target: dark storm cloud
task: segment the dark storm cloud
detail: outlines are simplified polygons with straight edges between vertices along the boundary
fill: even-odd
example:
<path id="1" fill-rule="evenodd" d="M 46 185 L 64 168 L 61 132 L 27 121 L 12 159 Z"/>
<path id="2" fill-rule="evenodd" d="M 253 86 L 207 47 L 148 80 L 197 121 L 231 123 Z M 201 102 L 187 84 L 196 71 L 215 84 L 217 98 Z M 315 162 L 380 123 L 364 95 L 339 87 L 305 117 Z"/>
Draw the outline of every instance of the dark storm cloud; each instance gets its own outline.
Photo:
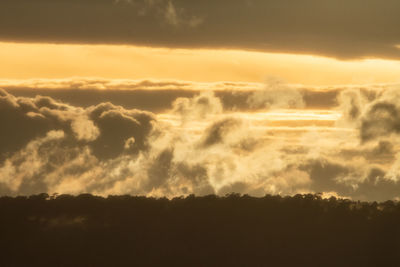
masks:
<path id="1" fill-rule="evenodd" d="M 398 13 L 400 2 L 396 0 L 328 0 L 324 1 L 316 0 L 293 1 L 289 0 L 210 0 L 196 1 L 174 0 L 26 0 L 1 0 L 0 5 L 0 40 L 70 43 L 134 44 L 150 46 L 232 48 L 276 52 L 305 53 L 324 55 L 344 59 L 375 57 L 400 59 L 400 50 L 395 46 L 400 44 L 400 33 L 398 27 L 400 20 Z"/>

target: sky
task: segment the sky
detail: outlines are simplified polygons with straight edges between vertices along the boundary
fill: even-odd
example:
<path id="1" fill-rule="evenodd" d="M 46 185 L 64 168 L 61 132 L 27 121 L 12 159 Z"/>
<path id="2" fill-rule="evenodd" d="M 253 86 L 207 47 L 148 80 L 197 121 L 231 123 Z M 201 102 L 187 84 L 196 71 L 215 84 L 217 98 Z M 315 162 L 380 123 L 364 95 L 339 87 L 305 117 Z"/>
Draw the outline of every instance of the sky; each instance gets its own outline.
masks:
<path id="1" fill-rule="evenodd" d="M 381 201 L 400 198 L 400 100 L 400 32 L 399 1 L 357 0 L 262 0 L 220 0 L 216 1 L 148 0 L 3 0 L 0 4 L 0 146 L 0 195 L 29 195 L 43 192 L 65 194 L 93 193 L 98 195 L 123 194 L 171 197 L 192 194 L 200 195 L 215 194 L 224 195 L 231 192 L 260 196 L 267 194 L 293 195 L 300 193 L 320 193 L 325 197 L 346 197 L 356 200 Z"/>

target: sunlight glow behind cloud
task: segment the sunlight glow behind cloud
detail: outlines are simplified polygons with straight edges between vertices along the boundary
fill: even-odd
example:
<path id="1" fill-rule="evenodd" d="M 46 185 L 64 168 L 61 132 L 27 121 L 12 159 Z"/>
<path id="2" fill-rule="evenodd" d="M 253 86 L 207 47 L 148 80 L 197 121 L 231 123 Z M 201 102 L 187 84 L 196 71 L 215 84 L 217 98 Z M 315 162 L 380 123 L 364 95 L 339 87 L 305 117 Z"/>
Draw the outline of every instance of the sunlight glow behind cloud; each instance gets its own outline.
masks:
<path id="1" fill-rule="evenodd" d="M 395 61 L 375 59 L 351 61 L 341 61 L 328 58 L 306 55 L 267 53 L 233 50 L 181 49 L 153 48 L 118 45 L 66 45 L 23 43 L 14 43 L 0 42 L 0 57 L 2 61 L 0 67 L 0 79 L 7 79 L 60 78 L 79 77 L 95 77 L 119 79 L 172 79 L 208 82 L 232 81 L 263 82 L 269 76 L 281 77 L 288 82 L 309 85 L 325 85 L 379 83 L 399 82 L 400 61 Z"/>

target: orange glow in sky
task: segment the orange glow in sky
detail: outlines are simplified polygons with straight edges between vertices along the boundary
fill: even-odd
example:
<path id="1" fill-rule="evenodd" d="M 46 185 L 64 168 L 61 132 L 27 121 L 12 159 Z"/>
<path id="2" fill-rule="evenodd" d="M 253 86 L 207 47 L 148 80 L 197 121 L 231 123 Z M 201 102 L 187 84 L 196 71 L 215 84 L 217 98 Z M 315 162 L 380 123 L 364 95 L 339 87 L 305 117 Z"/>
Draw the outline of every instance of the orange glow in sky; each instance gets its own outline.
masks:
<path id="1" fill-rule="evenodd" d="M 342 61 L 329 58 L 306 55 L 267 53 L 233 50 L 177 49 L 155 48 L 115 45 L 75 45 L 16 43 L 0 42 L 0 78 L 7 79 L 89 77 L 141 79 L 177 79 L 203 82 L 222 81 L 234 81 L 263 82 L 267 77 L 274 76 L 282 78 L 288 82 L 309 85 L 327 85 L 350 84 L 379 83 L 391 83 L 400 81 L 400 61 L 372 59 L 353 61 Z"/>

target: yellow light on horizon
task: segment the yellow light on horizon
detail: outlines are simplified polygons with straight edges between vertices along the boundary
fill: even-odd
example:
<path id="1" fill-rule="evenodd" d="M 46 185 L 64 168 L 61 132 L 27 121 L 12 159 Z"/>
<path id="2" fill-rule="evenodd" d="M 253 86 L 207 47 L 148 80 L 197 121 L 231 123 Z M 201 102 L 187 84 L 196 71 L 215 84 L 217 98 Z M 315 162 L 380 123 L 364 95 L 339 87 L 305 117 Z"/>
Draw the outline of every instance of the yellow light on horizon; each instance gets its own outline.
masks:
<path id="1" fill-rule="evenodd" d="M 269 53 L 235 50 L 185 49 L 154 48 L 120 45 L 50 44 L 0 42 L 0 79 L 31 79 L 38 78 L 59 79 L 73 77 L 99 77 L 113 79 L 173 79 L 203 82 L 230 81 L 263 82 L 267 77 L 272 76 L 280 77 L 290 83 L 310 85 L 364 84 L 369 83 L 395 83 L 400 81 L 400 61 L 376 59 L 349 61 L 342 61 L 330 58 L 308 55 Z"/>

